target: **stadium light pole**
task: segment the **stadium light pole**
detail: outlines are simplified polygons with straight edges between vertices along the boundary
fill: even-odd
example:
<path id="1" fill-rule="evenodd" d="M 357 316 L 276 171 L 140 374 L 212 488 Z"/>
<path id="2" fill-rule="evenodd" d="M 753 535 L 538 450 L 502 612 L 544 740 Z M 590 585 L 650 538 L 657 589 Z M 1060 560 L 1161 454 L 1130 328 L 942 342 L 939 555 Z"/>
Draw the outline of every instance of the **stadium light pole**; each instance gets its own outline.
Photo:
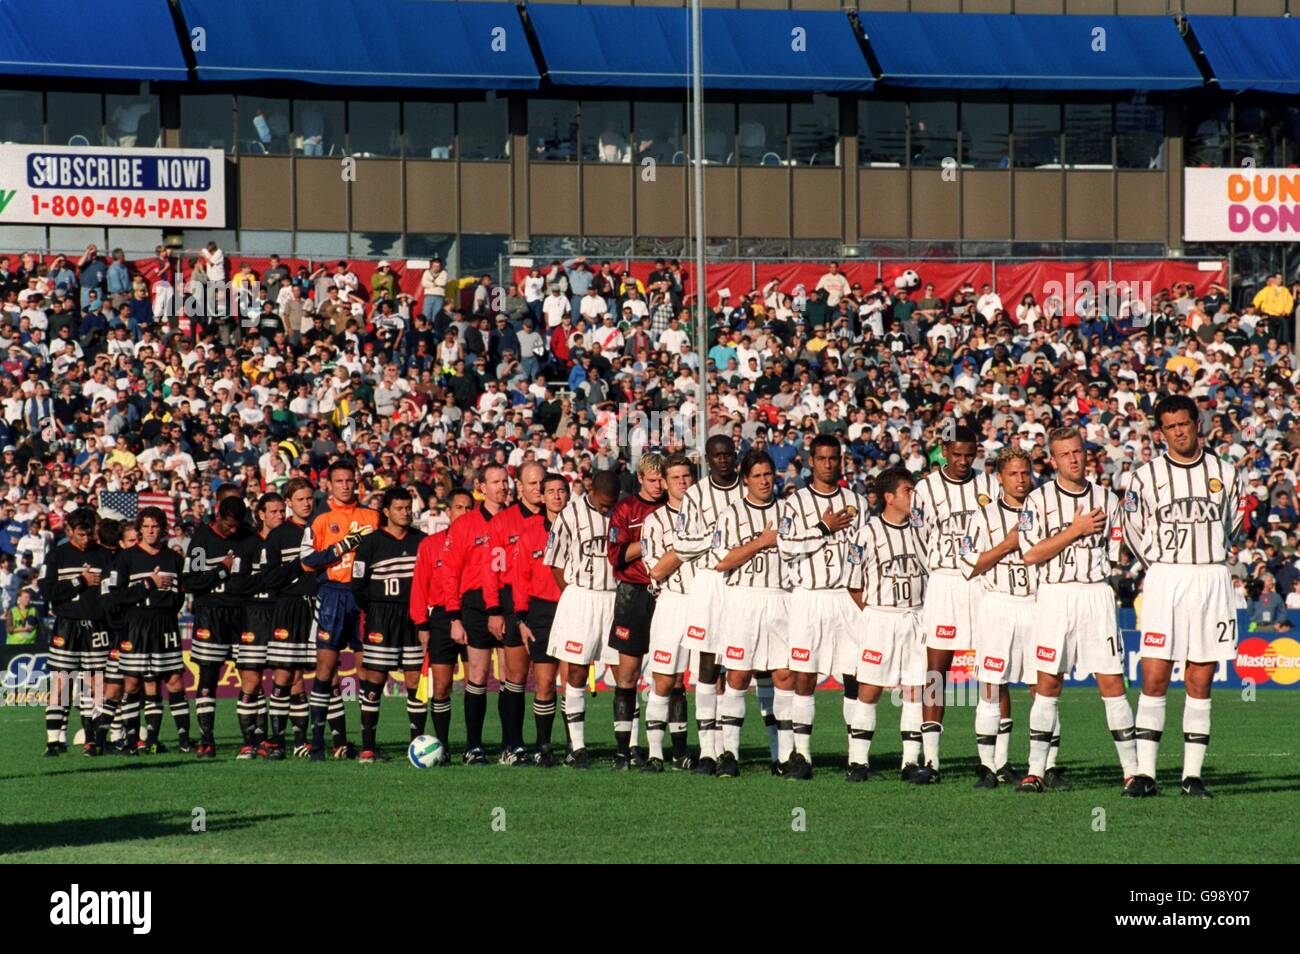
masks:
<path id="1" fill-rule="evenodd" d="M 692 122 L 691 137 L 694 166 L 693 210 L 695 228 L 696 312 L 697 338 L 700 350 L 697 389 L 697 407 L 696 430 L 701 477 L 708 476 L 708 465 L 705 453 L 707 438 L 707 377 L 706 373 L 707 353 L 707 293 L 705 277 L 705 248 L 703 158 L 702 47 L 702 27 L 701 0 L 691 0 L 692 96 Z"/>

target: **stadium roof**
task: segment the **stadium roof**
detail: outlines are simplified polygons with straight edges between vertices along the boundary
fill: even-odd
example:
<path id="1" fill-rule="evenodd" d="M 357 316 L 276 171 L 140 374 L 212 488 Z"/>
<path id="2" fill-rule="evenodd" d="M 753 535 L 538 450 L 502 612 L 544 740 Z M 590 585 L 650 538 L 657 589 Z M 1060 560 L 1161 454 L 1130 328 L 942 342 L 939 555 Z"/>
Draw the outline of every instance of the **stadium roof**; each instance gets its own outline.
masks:
<path id="1" fill-rule="evenodd" d="M 1300 20 L 1288 18 L 1240 18 L 1229 16 L 1189 16 L 1188 21 L 1221 88 L 1236 91 L 1246 90 L 1293 95 L 1300 91 Z"/>
<path id="2" fill-rule="evenodd" d="M 167 0 L 134 0 L 128 3 L 106 3 L 101 0 L 64 0 L 53 6 L 45 0 L 3 0 L 0 4 L 0 74 L 131 80 L 185 80 L 188 73 Z"/>

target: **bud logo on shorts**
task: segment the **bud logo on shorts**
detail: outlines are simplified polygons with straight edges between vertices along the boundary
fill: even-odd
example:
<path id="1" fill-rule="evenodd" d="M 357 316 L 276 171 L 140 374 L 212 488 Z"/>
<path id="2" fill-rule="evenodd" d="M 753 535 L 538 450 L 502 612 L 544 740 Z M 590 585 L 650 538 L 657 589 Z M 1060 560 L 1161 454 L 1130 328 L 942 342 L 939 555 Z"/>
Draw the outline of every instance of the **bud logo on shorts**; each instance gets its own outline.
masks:
<path id="1" fill-rule="evenodd" d="M 1143 645 L 1157 648 L 1161 648 L 1165 646 L 1167 639 L 1167 635 L 1163 633 L 1148 632 L 1144 634 L 1143 641 Z"/>
<path id="2" fill-rule="evenodd" d="M 194 634 L 194 638 L 198 640 L 203 640 L 205 641 L 210 639 L 211 634 L 209 629 L 200 628 L 195 630 Z"/>
<path id="3" fill-rule="evenodd" d="M 241 632 L 241 642 L 245 644 L 251 644 L 256 642 L 256 634 L 250 631 Z"/>
<path id="4" fill-rule="evenodd" d="M 630 629 L 626 626 L 615 626 L 614 631 L 615 638 L 626 641 L 630 639 Z"/>
<path id="5" fill-rule="evenodd" d="M 289 636 L 289 633 L 287 629 L 275 629 L 273 633 L 273 638 L 277 640 L 287 640 Z"/>
<path id="6" fill-rule="evenodd" d="M 1038 659 L 1045 662 L 1054 662 L 1056 658 L 1057 649 L 1043 646 L 1037 646 L 1036 653 Z"/>
<path id="7" fill-rule="evenodd" d="M 867 649 L 862 652 L 862 661 L 874 665 L 879 665 L 883 659 L 883 655 L 878 651 Z"/>
<path id="8" fill-rule="evenodd" d="M 367 642 L 369 643 L 378 645 L 383 643 L 384 639 L 383 634 L 379 632 L 372 632 L 367 634 Z"/>
<path id="9" fill-rule="evenodd" d="M 1122 540 L 1122 527 L 1116 526 L 1111 529 L 1110 539 L 1113 541 L 1118 542 Z"/>
<path id="10" fill-rule="evenodd" d="M 791 648 L 791 658 L 796 661 L 806 662 L 810 660 L 811 654 L 810 649 Z"/>
<path id="11" fill-rule="evenodd" d="M 743 660 L 745 657 L 745 651 L 742 647 L 728 646 L 726 652 L 727 659 Z"/>
<path id="12" fill-rule="evenodd" d="M 936 638 L 945 639 L 956 639 L 956 626 L 938 625 L 935 632 Z"/>
<path id="13" fill-rule="evenodd" d="M 565 652 L 576 654 L 581 654 L 583 650 L 583 643 L 570 640 L 565 642 Z"/>
<path id="14" fill-rule="evenodd" d="M 983 668 L 987 669 L 993 672 L 1002 672 L 1005 667 L 1005 660 L 997 657 L 985 656 L 983 662 Z"/>
<path id="15" fill-rule="evenodd" d="M 673 655 L 669 652 L 661 650 L 656 650 L 653 655 L 654 662 L 662 664 L 671 664 L 673 660 Z"/>
<path id="16" fill-rule="evenodd" d="M 701 640 L 705 638 L 706 632 L 705 628 L 696 626 L 688 626 L 686 635 L 689 638 L 697 640 Z"/>
<path id="17" fill-rule="evenodd" d="M 323 642 L 328 642 L 331 638 L 329 633 L 325 631 L 319 631 L 318 636 L 318 641 Z"/>

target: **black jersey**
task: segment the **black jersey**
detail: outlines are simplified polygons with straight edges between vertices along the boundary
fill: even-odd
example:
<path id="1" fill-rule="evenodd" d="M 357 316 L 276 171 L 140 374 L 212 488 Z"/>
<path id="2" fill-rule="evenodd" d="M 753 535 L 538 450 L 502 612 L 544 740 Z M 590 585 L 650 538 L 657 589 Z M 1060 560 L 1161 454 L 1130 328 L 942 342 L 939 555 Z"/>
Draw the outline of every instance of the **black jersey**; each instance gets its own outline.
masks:
<path id="1" fill-rule="evenodd" d="M 352 570 L 354 587 L 359 599 L 366 602 L 401 603 L 409 605 L 418 549 L 426 534 L 409 527 L 405 535 L 399 540 L 386 529 L 382 529 L 363 538 L 355 553 Z"/>
<path id="2" fill-rule="evenodd" d="M 266 605 L 273 602 L 274 594 L 266 583 L 269 578 L 268 571 L 277 564 L 278 553 L 273 555 L 269 534 L 266 538 L 255 532 L 248 535 L 237 547 L 229 586 L 248 603 Z"/>
<path id="3" fill-rule="evenodd" d="M 106 619 L 106 606 L 103 597 L 103 578 L 109 571 L 112 561 L 111 552 L 93 542 L 83 551 L 66 541 L 53 549 L 46 557 L 40 569 L 39 588 L 41 595 L 55 616 L 74 619 L 101 620 Z M 101 583 L 95 586 L 87 584 L 81 575 L 87 568 L 101 573 Z"/>
<path id="4" fill-rule="evenodd" d="M 105 616 L 110 632 L 119 633 L 125 632 L 129 610 L 123 603 L 121 597 L 126 585 L 121 563 L 122 555 L 127 551 L 121 550 L 111 550 L 112 562 L 102 581 L 101 590 L 105 604 Z"/>
<path id="5" fill-rule="evenodd" d="M 242 526 L 229 537 L 222 535 L 209 524 L 198 526 L 190 540 L 184 564 L 182 586 L 186 592 L 192 594 L 194 608 L 242 608 L 245 599 L 238 591 L 238 584 L 230 579 L 236 572 L 234 563 L 229 571 L 221 563 L 228 552 L 237 554 L 246 543 L 249 536 L 255 535 L 249 528 Z"/>
<path id="6" fill-rule="evenodd" d="M 155 554 L 148 553 L 141 544 L 121 552 L 113 568 L 117 575 L 114 591 L 117 602 L 126 609 L 128 615 L 139 612 L 175 618 L 182 606 L 184 597 L 181 587 L 184 579 L 184 561 L 174 550 L 164 547 Z M 166 586 L 157 589 L 150 578 L 156 570 L 165 577 Z"/>

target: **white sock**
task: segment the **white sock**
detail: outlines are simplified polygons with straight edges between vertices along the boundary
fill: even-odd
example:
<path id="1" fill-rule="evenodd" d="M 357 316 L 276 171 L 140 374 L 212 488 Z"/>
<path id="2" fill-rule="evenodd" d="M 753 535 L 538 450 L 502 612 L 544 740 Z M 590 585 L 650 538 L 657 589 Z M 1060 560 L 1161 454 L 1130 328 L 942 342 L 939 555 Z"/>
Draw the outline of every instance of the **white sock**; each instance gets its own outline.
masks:
<path id="1" fill-rule="evenodd" d="M 975 729 L 978 752 L 981 764 L 993 771 L 998 767 L 995 760 L 999 727 L 999 705 L 997 701 L 989 701 L 981 698 L 976 705 Z"/>
<path id="2" fill-rule="evenodd" d="M 1155 779 L 1158 749 L 1165 722 L 1166 710 L 1166 697 L 1152 697 L 1144 693 L 1139 696 L 1135 725 L 1136 748 L 1139 774 Z"/>
<path id="3" fill-rule="evenodd" d="M 844 697 L 842 704 L 842 712 L 846 730 L 848 734 L 850 745 L 852 741 L 852 729 L 855 723 L 856 715 L 858 708 L 860 704 L 857 698 Z"/>
<path id="4" fill-rule="evenodd" d="M 854 713 L 855 721 L 851 729 L 849 758 L 850 764 L 868 764 L 870 747 L 877 723 L 877 704 L 859 702 Z"/>
<path id="5" fill-rule="evenodd" d="M 778 689 L 774 692 L 773 712 L 777 721 L 777 731 L 778 745 L 777 760 L 782 763 L 787 762 L 794 748 L 792 717 L 795 694 L 793 690 Z"/>
<path id="6" fill-rule="evenodd" d="M 640 730 L 641 722 L 641 706 L 640 695 L 638 691 L 632 720 L 630 724 L 630 746 L 634 748 L 639 747 Z"/>
<path id="7" fill-rule="evenodd" d="M 1060 715 L 1058 706 L 1051 742 L 1049 746 L 1048 755 L 1046 766 L 1049 770 L 1055 767 L 1059 756 L 1060 746 Z"/>
<path id="8" fill-rule="evenodd" d="M 1133 713 L 1125 694 L 1112 697 L 1102 697 L 1108 726 L 1112 734 L 1124 777 L 1128 778 L 1139 773 L 1135 738 Z"/>
<path id="9" fill-rule="evenodd" d="M 779 751 L 778 732 L 774 710 L 774 686 L 770 676 L 759 676 L 756 680 L 756 693 L 759 710 L 764 722 L 768 737 L 771 760 L 778 761 Z"/>
<path id="10" fill-rule="evenodd" d="M 571 749 L 576 752 L 585 748 L 585 720 L 586 692 L 585 687 L 576 687 L 565 685 L 565 715 L 569 733 Z"/>
<path id="11" fill-rule="evenodd" d="M 903 701 L 900 724 L 900 732 L 902 739 L 902 766 L 919 762 L 921 747 L 922 704 L 918 702 Z"/>
<path id="12" fill-rule="evenodd" d="M 939 760 L 941 740 L 943 729 L 942 724 L 937 722 L 922 722 L 921 727 L 922 744 L 926 766 L 934 768 L 937 772 L 939 768 Z"/>
<path id="13" fill-rule="evenodd" d="M 729 691 L 719 700 L 719 711 L 721 719 L 723 740 L 722 751 L 738 757 L 747 699 L 747 693 L 737 691 L 729 687 Z"/>
<path id="14" fill-rule="evenodd" d="M 669 696 L 660 696 L 652 691 L 649 696 L 646 703 L 646 722 L 647 738 L 650 757 L 662 760 L 664 756 L 664 741 L 667 725 L 669 702 Z"/>
<path id="15" fill-rule="evenodd" d="M 717 758 L 715 731 L 718 699 L 716 685 L 701 683 L 696 684 L 696 716 L 701 758 Z"/>
<path id="16" fill-rule="evenodd" d="M 1039 691 L 1034 698 L 1029 717 L 1029 753 L 1028 774 L 1041 778 L 1046 772 L 1050 746 L 1054 730 L 1059 720 L 1058 697 L 1047 696 Z"/>
<path id="17" fill-rule="evenodd" d="M 714 719 L 713 738 L 713 749 L 715 757 L 719 757 L 724 750 L 723 743 L 722 723 L 720 716 L 722 712 L 722 700 L 731 692 L 725 684 L 717 690 L 717 712 L 719 717 Z"/>
<path id="18" fill-rule="evenodd" d="M 996 744 L 995 758 L 999 768 L 1008 764 L 1009 758 L 1009 750 L 1013 723 L 1012 719 L 1000 719 Z"/>
<path id="19" fill-rule="evenodd" d="M 813 695 L 802 696 L 796 694 L 793 701 L 792 719 L 795 750 L 805 758 L 811 761 L 811 741 L 816 709 L 816 701 Z"/>
<path id="20" fill-rule="evenodd" d="M 1185 700 L 1183 721 L 1184 737 L 1184 761 L 1183 778 L 1200 778 L 1204 760 L 1208 748 L 1211 725 L 1211 702 L 1209 698 L 1201 699 L 1188 696 Z"/>

